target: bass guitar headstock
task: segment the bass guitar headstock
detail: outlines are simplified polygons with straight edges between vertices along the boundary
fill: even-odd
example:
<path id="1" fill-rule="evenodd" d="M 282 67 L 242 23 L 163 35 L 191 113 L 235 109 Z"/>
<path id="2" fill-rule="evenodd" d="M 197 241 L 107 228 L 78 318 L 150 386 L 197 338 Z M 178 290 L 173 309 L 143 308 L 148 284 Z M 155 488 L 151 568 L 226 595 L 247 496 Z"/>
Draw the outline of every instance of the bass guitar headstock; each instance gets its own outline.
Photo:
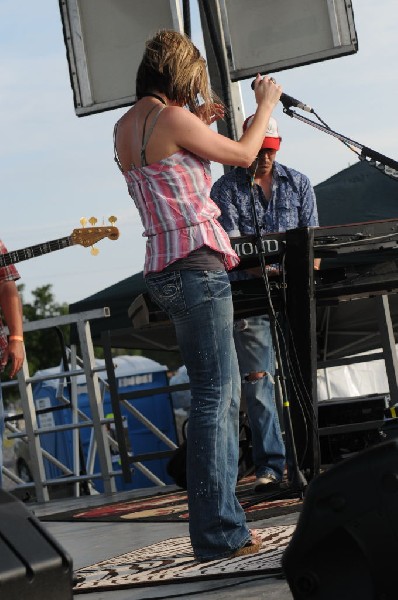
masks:
<path id="1" fill-rule="evenodd" d="M 119 236 L 119 229 L 113 225 L 117 219 L 116 217 L 112 216 L 108 219 L 111 225 L 96 226 L 97 220 L 94 216 L 87 220 L 84 216 L 80 221 L 82 228 L 74 229 L 71 235 L 74 244 L 78 244 L 87 247 L 92 247 L 91 254 L 96 255 L 100 252 L 98 249 L 94 248 L 94 244 L 103 239 L 108 238 L 112 240 L 117 240 Z M 88 222 L 92 226 L 85 227 Z"/>

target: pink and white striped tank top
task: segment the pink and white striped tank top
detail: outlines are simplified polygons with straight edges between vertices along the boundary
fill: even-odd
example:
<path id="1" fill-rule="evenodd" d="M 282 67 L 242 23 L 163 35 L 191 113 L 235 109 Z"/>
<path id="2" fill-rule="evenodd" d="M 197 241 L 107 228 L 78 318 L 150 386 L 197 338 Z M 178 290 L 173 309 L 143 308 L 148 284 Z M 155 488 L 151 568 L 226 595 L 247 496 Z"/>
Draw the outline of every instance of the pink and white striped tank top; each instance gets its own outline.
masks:
<path id="1" fill-rule="evenodd" d="M 144 269 L 144 274 L 160 271 L 175 261 L 185 257 L 193 251 L 205 245 L 222 254 L 227 271 L 239 264 L 239 259 L 231 246 L 229 238 L 217 220 L 220 210 L 210 198 L 211 180 L 210 163 L 185 150 L 181 150 L 158 162 L 140 167 L 133 167 L 128 171 L 123 173 L 127 184 L 128 190 L 139 212 L 144 228 L 143 236 L 148 236 Z"/>

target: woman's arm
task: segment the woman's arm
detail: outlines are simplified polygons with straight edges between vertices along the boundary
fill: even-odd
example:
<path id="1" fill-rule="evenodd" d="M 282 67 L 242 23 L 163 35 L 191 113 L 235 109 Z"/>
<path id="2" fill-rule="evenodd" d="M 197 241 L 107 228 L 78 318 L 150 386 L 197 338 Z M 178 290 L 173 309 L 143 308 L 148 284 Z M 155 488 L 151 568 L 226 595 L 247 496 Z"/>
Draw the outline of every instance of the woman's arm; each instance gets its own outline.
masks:
<path id="1" fill-rule="evenodd" d="M 273 83 L 268 78 L 263 79 L 258 75 L 255 85 L 256 98 L 258 105 L 252 124 L 242 136 L 239 141 L 232 140 L 212 130 L 197 117 L 184 108 L 173 106 L 168 108 L 163 114 L 160 120 L 158 133 L 162 139 L 164 135 L 172 136 L 168 140 L 175 143 L 179 148 L 183 148 L 205 159 L 229 165 L 248 167 L 255 159 L 261 146 L 269 119 L 275 106 L 279 100 L 282 91 L 280 86 Z"/>

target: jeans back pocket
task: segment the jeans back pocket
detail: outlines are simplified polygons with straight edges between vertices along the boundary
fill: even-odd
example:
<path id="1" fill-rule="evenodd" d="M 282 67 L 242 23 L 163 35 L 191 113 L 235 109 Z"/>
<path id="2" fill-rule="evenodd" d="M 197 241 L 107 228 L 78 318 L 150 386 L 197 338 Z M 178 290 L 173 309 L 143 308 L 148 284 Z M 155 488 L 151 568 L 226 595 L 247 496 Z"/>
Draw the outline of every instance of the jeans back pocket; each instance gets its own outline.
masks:
<path id="1" fill-rule="evenodd" d="M 185 304 L 181 277 L 179 271 L 172 271 L 164 273 L 148 275 L 145 279 L 146 284 L 149 292 L 154 301 L 166 312 L 171 316 L 185 309 Z"/>

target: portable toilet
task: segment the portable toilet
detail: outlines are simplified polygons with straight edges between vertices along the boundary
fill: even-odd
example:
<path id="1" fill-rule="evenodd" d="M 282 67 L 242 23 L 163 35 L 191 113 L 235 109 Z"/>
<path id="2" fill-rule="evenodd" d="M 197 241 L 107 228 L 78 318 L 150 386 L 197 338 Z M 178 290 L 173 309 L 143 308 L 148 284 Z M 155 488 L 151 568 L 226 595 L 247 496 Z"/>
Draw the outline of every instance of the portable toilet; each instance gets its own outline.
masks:
<path id="1" fill-rule="evenodd" d="M 113 359 L 115 366 L 115 375 L 119 393 L 140 391 L 168 386 L 167 367 L 145 357 L 139 356 L 118 356 Z M 128 401 L 173 442 L 178 443 L 170 393 L 156 394 Z M 133 455 L 169 450 L 171 449 L 144 425 L 121 404 L 121 415 L 126 428 L 127 445 Z M 44 433 L 40 435 L 42 447 L 71 469 L 73 460 L 72 443 L 72 431 L 68 430 L 51 433 Z M 65 385 L 60 391 L 58 380 L 39 381 L 33 388 L 33 394 L 36 408 L 60 407 L 58 398 L 60 394 L 69 399 L 69 394 Z M 71 411 L 69 407 L 38 415 L 39 427 L 71 423 Z M 118 491 L 152 486 L 156 485 L 132 464 L 133 471 L 131 483 L 126 483 L 121 475 L 115 478 Z M 98 371 L 101 384 L 104 417 L 113 417 L 110 394 L 105 384 L 106 380 L 105 360 L 96 360 L 97 367 L 104 367 L 104 371 Z M 78 408 L 91 419 L 91 412 L 85 377 L 81 374 L 77 379 Z M 144 461 L 144 465 L 166 484 L 173 483 L 166 470 L 168 458 Z M 81 452 L 87 461 L 93 431 L 91 426 L 79 429 Z M 61 476 L 61 470 L 45 459 L 46 476 L 52 478 Z M 113 471 L 121 469 L 119 455 L 115 452 L 112 456 Z M 93 485 L 98 491 L 103 492 L 102 479 L 93 479 Z M 48 373 L 54 374 L 60 370 L 56 368 L 38 372 L 36 376 Z M 98 457 L 95 459 L 94 472 L 100 472 Z M 110 424 L 110 435 L 114 430 L 114 424 Z"/>
<path id="2" fill-rule="evenodd" d="M 159 388 L 168 386 L 167 367 L 145 357 L 139 356 L 118 356 L 113 359 L 115 366 L 115 375 L 119 393 L 137 392 L 155 388 Z M 176 426 L 170 393 L 162 393 L 127 401 L 173 442 L 177 444 Z M 168 446 L 155 435 L 121 404 L 121 411 L 123 422 L 126 426 L 126 437 L 131 453 L 135 455 L 161 451 L 170 450 Z M 134 489 L 156 485 L 132 465 L 134 470 L 131 483 L 125 483 L 121 475 L 116 478 L 117 488 L 121 490 Z M 166 471 L 168 458 L 145 461 L 142 463 L 166 484 L 174 483 Z M 90 416 L 89 398 L 86 390 L 79 393 L 79 407 Z M 107 389 L 104 394 L 104 416 L 109 417 L 113 416 L 110 394 Z M 90 430 L 84 429 L 81 433 L 85 457 L 87 455 L 90 439 Z M 113 464 L 113 470 L 120 470 L 121 466 L 118 454 L 112 456 Z M 98 491 L 102 491 L 102 482 L 98 481 L 95 486 Z M 105 361 L 97 361 L 99 366 Z M 102 375 L 106 379 L 106 370 Z M 111 425 L 110 432 L 115 428 Z"/>
<path id="3" fill-rule="evenodd" d="M 66 386 L 58 379 L 53 379 L 34 381 L 35 378 L 57 375 L 61 370 L 60 366 L 38 371 L 32 376 L 32 388 L 33 398 L 36 410 L 37 422 L 40 429 L 48 428 L 49 432 L 40 433 L 39 439 L 42 449 L 48 452 L 56 458 L 68 468 L 72 470 L 73 466 L 72 434 L 70 430 L 64 431 L 49 431 L 55 426 L 60 426 L 68 424 L 72 422 L 71 413 L 71 409 L 68 405 L 62 409 L 63 404 L 62 397 L 69 402 L 69 394 Z M 47 479 L 53 479 L 61 477 L 64 473 L 49 460 L 43 457 L 46 476 Z M 80 382 L 83 382 L 83 378 L 79 375 Z"/>

